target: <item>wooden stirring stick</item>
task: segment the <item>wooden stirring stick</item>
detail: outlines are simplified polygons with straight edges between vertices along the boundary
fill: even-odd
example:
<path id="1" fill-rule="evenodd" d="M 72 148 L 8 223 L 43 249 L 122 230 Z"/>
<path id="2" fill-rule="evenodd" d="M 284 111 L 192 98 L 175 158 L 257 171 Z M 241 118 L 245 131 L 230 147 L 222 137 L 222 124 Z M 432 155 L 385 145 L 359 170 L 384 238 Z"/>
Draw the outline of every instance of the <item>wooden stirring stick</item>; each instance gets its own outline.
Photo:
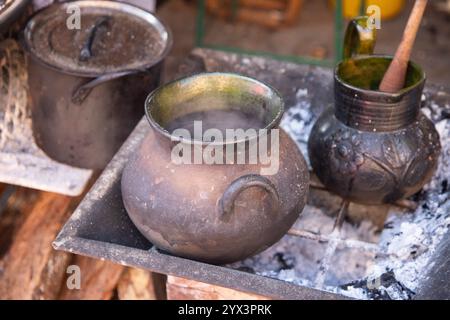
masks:
<path id="1" fill-rule="evenodd" d="M 413 46 L 420 24 L 428 0 L 416 0 L 413 8 L 404 31 L 402 40 L 389 67 L 384 76 L 379 87 L 379 90 L 384 92 L 393 93 L 400 91 L 404 86 L 407 68 Z"/>

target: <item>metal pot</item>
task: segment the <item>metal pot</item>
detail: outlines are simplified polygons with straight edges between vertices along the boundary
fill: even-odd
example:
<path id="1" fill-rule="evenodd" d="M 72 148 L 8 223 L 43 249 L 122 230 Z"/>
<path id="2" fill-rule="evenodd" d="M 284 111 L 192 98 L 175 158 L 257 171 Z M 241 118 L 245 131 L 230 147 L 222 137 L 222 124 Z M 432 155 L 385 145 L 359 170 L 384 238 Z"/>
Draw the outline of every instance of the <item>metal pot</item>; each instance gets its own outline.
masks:
<path id="1" fill-rule="evenodd" d="M 171 47 L 172 39 L 169 30 L 154 15 L 139 8 L 123 3 L 108 1 L 77 1 L 73 2 L 53 4 L 40 11 L 31 18 L 23 32 L 23 45 L 28 54 L 29 83 L 32 107 L 33 132 L 37 143 L 48 155 L 56 160 L 78 167 L 100 169 L 105 166 L 143 115 L 142 106 L 148 93 L 159 85 L 162 64 Z M 81 27 L 79 30 L 69 12 L 72 5 L 80 8 Z"/>
<path id="2" fill-rule="evenodd" d="M 420 190 L 431 177 L 436 168 L 440 149 L 440 141 L 439 136 L 433 124 L 420 110 L 422 93 L 425 81 L 425 74 L 417 64 L 410 62 L 407 73 L 405 88 L 394 94 L 377 91 L 380 82 L 393 57 L 373 56 L 348 57 L 336 67 L 334 79 L 335 101 L 334 106 L 322 114 L 313 127 L 308 144 L 308 152 L 314 172 L 328 189 L 347 200 L 367 204 L 391 203 L 403 198 L 410 196 Z M 354 55 L 360 48 L 370 54 L 374 48 L 373 44 L 356 41 L 350 41 L 360 45 L 357 49 L 347 47 L 345 51 L 350 55 Z M 358 36 L 355 32 L 361 32 L 361 27 L 353 25 L 348 29 L 346 39 L 351 40 Z"/>
<path id="3" fill-rule="evenodd" d="M 280 239 L 297 219 L 305 204 L 309 181 L 309 175 L 305 161 L 295 144 L 283 131 L 277 128 L 283 112 L 283 100 L 275 90 L 253 79 L 233 74 L 219 73 L 206 73 L 178 80 L 156 90 L 147 98 L 146 111 L 151 130 L 134 156 L 123 171 L 122 182 L 122 194 L 125 207 L 131 219 L 143 235 L 159 248 L 179 256 L 219 264 L 240 260 L 264 250 Z M 195 149 L 205 152 L 213 143 L 203 139 L 180 137 L 169 128 L 189 128 L 188 122 L 185 126 L 173 125 L 183 123 L 180 119 L 201 120 L 204 127 L 222 128 L 221 130 L 242 128 L 241 124 L 250 128 L 267 130 L 270 147 L 275 146 L 271 136 L 279 133 L 278 170 L 267 174 L 262 171 L 264 164 L 259 160 L 252 164 L 248 162 L 237 164 L 238 151 L 232 158 L 231 162 L 194 164 L 174 162 L 172 157 L 175 146 L 184 146 L 189 152 L 189 159 L 194 158 Z M 262 135 L 254 134 L 242 139 L 214 140 L 214 144 L 225 158 L 227 148 L 248 152 L 253 144 L 261 140 Z M 228 117 L 236 111 L 242 118 Z"/>

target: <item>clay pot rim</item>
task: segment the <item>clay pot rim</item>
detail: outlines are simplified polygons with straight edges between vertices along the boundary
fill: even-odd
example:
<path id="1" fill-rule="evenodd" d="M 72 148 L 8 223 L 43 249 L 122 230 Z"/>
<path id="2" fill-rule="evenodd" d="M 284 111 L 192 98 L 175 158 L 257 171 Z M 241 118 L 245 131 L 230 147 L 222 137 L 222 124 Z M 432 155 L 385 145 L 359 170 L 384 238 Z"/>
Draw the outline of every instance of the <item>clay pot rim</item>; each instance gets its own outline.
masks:
<path id="1" fill-rule="evenodd" d="M 152 116 L 150 110 L 151 110 L 150 103 L 155 95 L 165 88 L 165 86 L 190 79 L 192 80 L 199 77 L 221 76 L 244 79 L 242 80 L 253 82 L 270 90 L 280 101 L 279 109 L 276 115 L 269 124 L 262 128 L 257 128 L 257 130 L 265 129 L 269 132 L 278 126 L 284 113 L 284 107 L 285 103 L 282 96 L 278 90 L 268 84 L 254 78 L 236 73 L 228 72 L 204 72 L 186 76 L 168 82 L 152 91 L 145 100 L 145 115 L 147 120 L 153 129 L 155 129 L 159 134 L 175 143 L 179 142 L 192 145 L 208 146 L 207 145 L 223 146 L 247 142 L 256 139 L 264 133 L 258 131 L 258 134 L 247 138 L 233 141 L 228 140 L 221 142 L 208 142 L 192 139 L 187 139 L 173 135 L 159 124 Z"/>
<path id="2" fill-rule="evenodd" d="M 426 80 L 426 74 L 420 66 L 420 65 L 410 59 L 409 64 L 419 71 L 421 74 L 421 79 L 414 84 L 404 88 L 397 92 L 393 93 L 384 92 L 376 90 L 365 89 L 358 87 L 352 85 L 345 81 L 339 76 L 338 72 L 343 63 L 349 60 L 363 60 L 371 58 L 382 58 L 392 60 L 394 56 L 386 55 L 361 55 L 356 57 L 355 57 L 342 61 L 338 63 L 334 70 L 334 78 L 336 82 L 340 85 L 348 89 L 364 95 L 368 97 L 369 96 L 388 99 L 391 100 L 398 100 L 404 95 L 414 90 L 423 85 Z"/>

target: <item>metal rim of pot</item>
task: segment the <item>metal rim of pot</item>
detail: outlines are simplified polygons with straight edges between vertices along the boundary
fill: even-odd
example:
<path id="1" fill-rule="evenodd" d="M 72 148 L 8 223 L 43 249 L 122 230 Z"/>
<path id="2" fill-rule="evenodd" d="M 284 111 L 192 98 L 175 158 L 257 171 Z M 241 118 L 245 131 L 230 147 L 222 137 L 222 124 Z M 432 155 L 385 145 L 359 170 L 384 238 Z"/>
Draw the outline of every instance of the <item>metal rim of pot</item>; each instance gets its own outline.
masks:
<path id="1" fill-rule="evenodd" d="M 267 89 L 280 101 L 278 113 L 273 117 L 272 121 L 263 128 L 257 128 L 260 129 L 264 129 L 269 130 L 277 127 L 279 124 L 284 113 L 284 101 L 279 91 L 268 84 L 254 78 L 230 72 L 203 72 L 193 75 L 186 76 L 171 81 L 162 86 L 158 87 L 149 94 L 145 102 L 145 115 L 147 120 L 153 129 L 154 129 L 160 134 L 174 142 L 179 142 L 194 145 L 220 145 L 222 146 L 245 142 L 258 138 L 258 137 L 264 133 L 259 132 L 257 135 L 243 139 L 230 141 L 226 140 L 222 142 L 206 142 L 193 139 L 187 139 L 173 135 L 156 121 L 151 114 L 151 103 L 154 97 L 168 86 L 187 80 L 194 80 L 199 77 L 220 76 L 235 78 L 254 83 Z"/>
<path id="2" fill-rule="evenodd" d="M 127 3 L 108 1 L 98 1 L 86 0 L 82 1 L 78 1 L 54 3 L 35 12 L 29 19 L 23 31 L 20 35 L 19 40 L 26 53 L 31 57 L 44 66 L 57 72 L 61 72 L 65 74 L 87 78 L 95 78 L 95 79 L 81 86 L 75 91 L 74 96 L 79 91 L 88 90 L 102 83 L 128 75 L 143 72 L 163 61 L 165 59 L 172 48 L 173 42 L 172 32 L 165 22 L 152 13 L 133 5 Z M 100 73 L 77 72 L 63 69 L 65 68 L 53 65 L 37 56 L 30 46 L 34 20 L 36 16 L 47 10 L 51 10 L 56 7 L 62 7 L 76 4 L 83 7 L 98 7 L 116 9 L 126 8 L 128 13 L 134 13 L 139 17 L 148 21 L 145 17 L 151 17 L 152 23 L 157 22 L 167 35 L 164 48 L 160 55 L 155 59 L 137 69 L 124 69 L 119 71 Z"/>
<path id="3" fill-rule="evenodd" d="M 13 0 L 8 6 L 1 11 L 0 12 L 0 31 L 2 32 L 6 31 L 7 27 L 11 24 L 26 7 L 31 1 L 32 0 Z"/>

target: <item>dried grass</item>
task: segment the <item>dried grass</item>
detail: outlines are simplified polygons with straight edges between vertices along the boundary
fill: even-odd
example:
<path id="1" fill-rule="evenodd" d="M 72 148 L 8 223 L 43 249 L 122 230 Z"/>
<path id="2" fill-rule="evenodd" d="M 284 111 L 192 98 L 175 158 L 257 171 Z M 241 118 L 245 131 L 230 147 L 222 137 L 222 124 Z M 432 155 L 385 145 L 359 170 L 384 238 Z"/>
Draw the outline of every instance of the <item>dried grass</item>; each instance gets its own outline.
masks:
<path id="1" fill-rule="evenodd" d="M 21 130 L 22 126 L 17 125 L 25 120 L 29 116 L 27 112 L 28 92 L 28 84 L 26 64 L 24 53 L 16 41 L 12 39 L 7 39 L 0 42 L 0 149 L 6 149 L 8 144 L 24 136 L 16 130 Z"/>

